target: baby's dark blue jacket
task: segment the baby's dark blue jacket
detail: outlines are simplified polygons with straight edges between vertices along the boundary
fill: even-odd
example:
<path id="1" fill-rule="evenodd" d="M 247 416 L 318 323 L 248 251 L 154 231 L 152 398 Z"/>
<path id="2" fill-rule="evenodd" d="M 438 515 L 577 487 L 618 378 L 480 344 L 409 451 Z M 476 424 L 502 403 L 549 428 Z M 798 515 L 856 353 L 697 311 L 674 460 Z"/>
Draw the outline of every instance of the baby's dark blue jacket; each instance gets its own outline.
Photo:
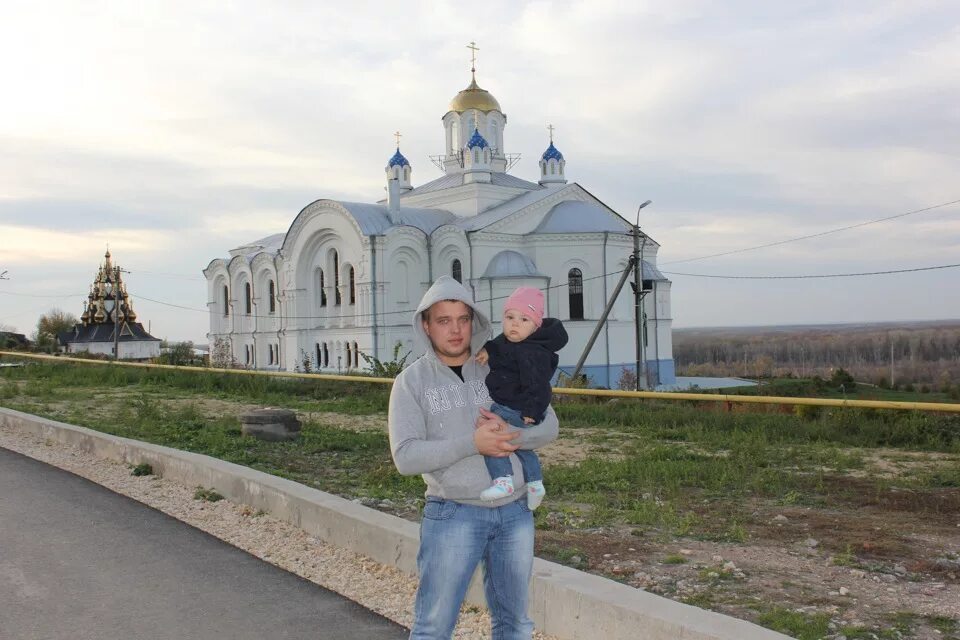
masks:
<path id="1" fill-rule="evenodd" d="M 544 318 L 542 325 L 522 342 L 515 343 L 508 340 L 502 333 L 484 345 L 488 354 L 490 371 L 486 379 L 487 387 L 493 400 L 497 403 L 519 411 L 523 417 L 529 417 L 538 422 L 542 419 L 551 399 L 552 392 L 550 382 L 560 360 L 556 352 L 567 344 L 568 336 L 560 320 L 553 318 Z"/>

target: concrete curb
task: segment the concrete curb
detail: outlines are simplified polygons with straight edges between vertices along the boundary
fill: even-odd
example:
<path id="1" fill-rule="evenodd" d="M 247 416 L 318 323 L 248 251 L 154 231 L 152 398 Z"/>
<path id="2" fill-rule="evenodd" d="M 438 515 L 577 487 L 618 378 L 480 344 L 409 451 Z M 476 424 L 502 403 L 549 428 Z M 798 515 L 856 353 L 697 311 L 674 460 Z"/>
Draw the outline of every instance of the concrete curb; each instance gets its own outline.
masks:
<path id="1" fill-rule="evenodd" d="M 264 510 L 303 529 L 319 539 L 369 557 L 381 563 L 415 575 L 419 535 L 419 525 L 291 481 L 211 457 L 114 436 L 0 407 L 0 425 L 80 448 L 86 453 L 129 464 L 150 463 L 157 474 L 191 486 L 211 487 L 233 501 Z M 531 585 L 530 615 L 538 629 L 566 640 L 778 640 L 789 637 L 741 620 L 686 605 L 609 580 L 537 558 Z M 471 604 L 486 606 L 477 575 L 467 598 Z"/>

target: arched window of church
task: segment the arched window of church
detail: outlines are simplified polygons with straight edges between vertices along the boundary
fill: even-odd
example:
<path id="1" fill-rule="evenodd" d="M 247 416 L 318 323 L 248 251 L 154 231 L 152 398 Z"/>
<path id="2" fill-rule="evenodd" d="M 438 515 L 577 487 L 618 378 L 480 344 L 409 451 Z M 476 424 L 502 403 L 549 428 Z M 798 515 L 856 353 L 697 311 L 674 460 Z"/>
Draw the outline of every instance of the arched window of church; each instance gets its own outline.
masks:
<path id="1" fill-rule="evenodd" d="M 340 282 L 340 269 L 338 252 L 334 250 L 333 255 L 334 282 L 335 306 L 341 305 L 341 295 L 339 286 Z"/>
<path id="2" fill-rule="evenodd" d="M 454 122 L 451 125 L 451 151 L 458 151 L 460 147 L 459 142 L 459 128 L 458 123 Z"/>
<path id="3" fill-rule="evenodd" d="M 542 175 L 545 176 L 547 175 L 547 169 L 546 164 L 545 162 L 542 166 Z"/>
<path id="4" fill-rule="evenodd" d="M 328 343 L 324 342 L 323 345 L 323 367 L 328 367 L 329 363 L 329 358 Z"/>
<path id="5" fill-rule="evenodd" d="M 318 271 L 318 282 L 320 306 L 323 307 L 327 306 L 327 297 L 326 293 L 324 272 L 321 268 Z"/>
<path id="6" fill-rule="evenodd" d="M 359 353 L 358 346 L 355 340 L 353 343 L 353 366 L 355 369 L 359 367 Z"/>
<path id="7" fill-rule="evenodd" d="M 452 277 L 458 282 L 462 283 L 462 267 L 460 259 L 454 259 L 452 263 Z"/>
<path id="8" fill-rule="evenodd" d="M 222 289 L 223 299 L 223 316 L 229 316 L 229 290 L 227 285 L 224 285 Z"/>
<path id="9" fill-rule="evenodd" d="M 346 357 L 346 362 L 348 370 L 351 367 L 352 361 L 351 343 L 346 341 L 345 345 Z"/>
<path id="10" fill-rule="evenodd" d="M 478 163 L 480 158 L 479 154 L 479 150 L 475 148 L 473 154 L 475 163 Z"/>
<path id="11" fill-rule="evenodd" d="M 550 165 L 550 172 L 551 174 L 555 174 L 556 172 L 556 167 L 554 163 L 549 163 Z"/>
<path id="12" fill-rule="evenodd" d="M 353 305 L 356 301 L 355 274 L 355 270 L 352 264 L 349 268 L 349 304 Z"/>
<path id="13" fill-rule="evenodd" d="M 396 283 L 397 301 L 400 302 L 405 302 L 409 300 L 408 279 L 408 269 L 405 262 L 398 263 L 395 271 L 396 275 L 395 285 Z"/>
<path id="14" fill-rule="evenodd" d="M 583 288 L 583 279 L 581 270 L 577 268 L 572 268 L 568 273 L 569 316 L 570 320 L 584 320 Z"/>
<path id="15" fill-rule="evenodd" d="M 273 280 L 270 280 L 268 285 L 269 295 L 269 312 L 273 314 L 276 310 L 276 297 L 275 284 Z"/>
<path id="16" fill-rule="evenodd" d="M 497 147 L 499 143 L 497 135 L 497 124 L 496 120 L 491 119 L 490 124 L 490 141 L 493 146 Z"/>
<path id="17" fill-rule="evenodd" d="M 410 167 L 408 166 L 404 168 L 404 180 L 409 182 L 410 178 Z"/>
<path id="18" fill-rule="evenodd" d="M 250 282 L 245 283 L 245 313 L 249 316 L 252 312 L 252 290 Z"/>
<path id="19" fill-rule="evenodd" d="M 318 369 L 322 364 L 322 352 L 320 343 L 316 343 L 315 347 L 316 353 L 316 365 Z"/>

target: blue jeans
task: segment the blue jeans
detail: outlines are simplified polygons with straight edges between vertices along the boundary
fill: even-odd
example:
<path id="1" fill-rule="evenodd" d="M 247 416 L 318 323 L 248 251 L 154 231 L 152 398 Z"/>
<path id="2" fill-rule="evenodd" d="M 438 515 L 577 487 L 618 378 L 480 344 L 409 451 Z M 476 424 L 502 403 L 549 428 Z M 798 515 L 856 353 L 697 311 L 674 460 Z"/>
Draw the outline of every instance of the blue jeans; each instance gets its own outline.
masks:
<path id="1" fill-rule="evenodd" d="M 532 450 L 517 449 L 514 453 L 520 461 L 526 483 L 543 480 L 542 468 L 537 454 Z M 484 461 L 492 479 L 512 475 L 512 465 L 509 457 L 496 457 L 484 456 Z M 520 428 L 525 428 L 531 426 L 524 423 L 520 412 L 511 408 L 494 402 L 489 410 L 497 415 L 510 425 Z"/>
<path id="2" fill-rule="evenodd" d="M 509 504 L 494 508 L 473 506 L 428 496 L 423 512 L 420 546 L 417 560 L 420 580 L 416 596 L 415 617 L 409 640 L 448 640 L 452 635 L 467 588 L 478 564 L 483 563 L 485 593 L 492 620 L 492 640 L 530 640 L 534 625 L 527 616 L 528 586 L 532 571 L 534 548 L 534 531 L 533 518 L 524 496 Z"/>

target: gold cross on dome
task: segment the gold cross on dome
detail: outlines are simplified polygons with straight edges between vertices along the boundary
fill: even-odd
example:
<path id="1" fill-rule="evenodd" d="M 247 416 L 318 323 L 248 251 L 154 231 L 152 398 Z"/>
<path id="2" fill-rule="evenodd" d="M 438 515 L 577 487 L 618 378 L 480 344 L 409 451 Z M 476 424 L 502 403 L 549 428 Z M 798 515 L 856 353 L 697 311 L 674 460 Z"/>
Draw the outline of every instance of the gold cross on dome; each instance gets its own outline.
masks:
<path id="1" fill-rule="evenodd" d="M 551 124 L 550 123 L 547 127 L 549 131 L 550 138 L 550 142 L 552 145 L 553 141 L 553 134 L 555 127 Z"/>
<path id="2" fill-rule="evenodd" d="M 471 41 L 469 45 L 465 47 L 472 50 L 471 59 L 471 71 L 475 74 L 475 70 L 476 52 L 480 49 L 476 45 L 474 41 Z"/>
<path id="3" fill-rule="evenodd" d="M 402 137 L 402 134 L 398 131 L 397 131 L 393 134 L 396 139 L 396 144 L 398 149 L 399 147 L 400 137 Z"/>

